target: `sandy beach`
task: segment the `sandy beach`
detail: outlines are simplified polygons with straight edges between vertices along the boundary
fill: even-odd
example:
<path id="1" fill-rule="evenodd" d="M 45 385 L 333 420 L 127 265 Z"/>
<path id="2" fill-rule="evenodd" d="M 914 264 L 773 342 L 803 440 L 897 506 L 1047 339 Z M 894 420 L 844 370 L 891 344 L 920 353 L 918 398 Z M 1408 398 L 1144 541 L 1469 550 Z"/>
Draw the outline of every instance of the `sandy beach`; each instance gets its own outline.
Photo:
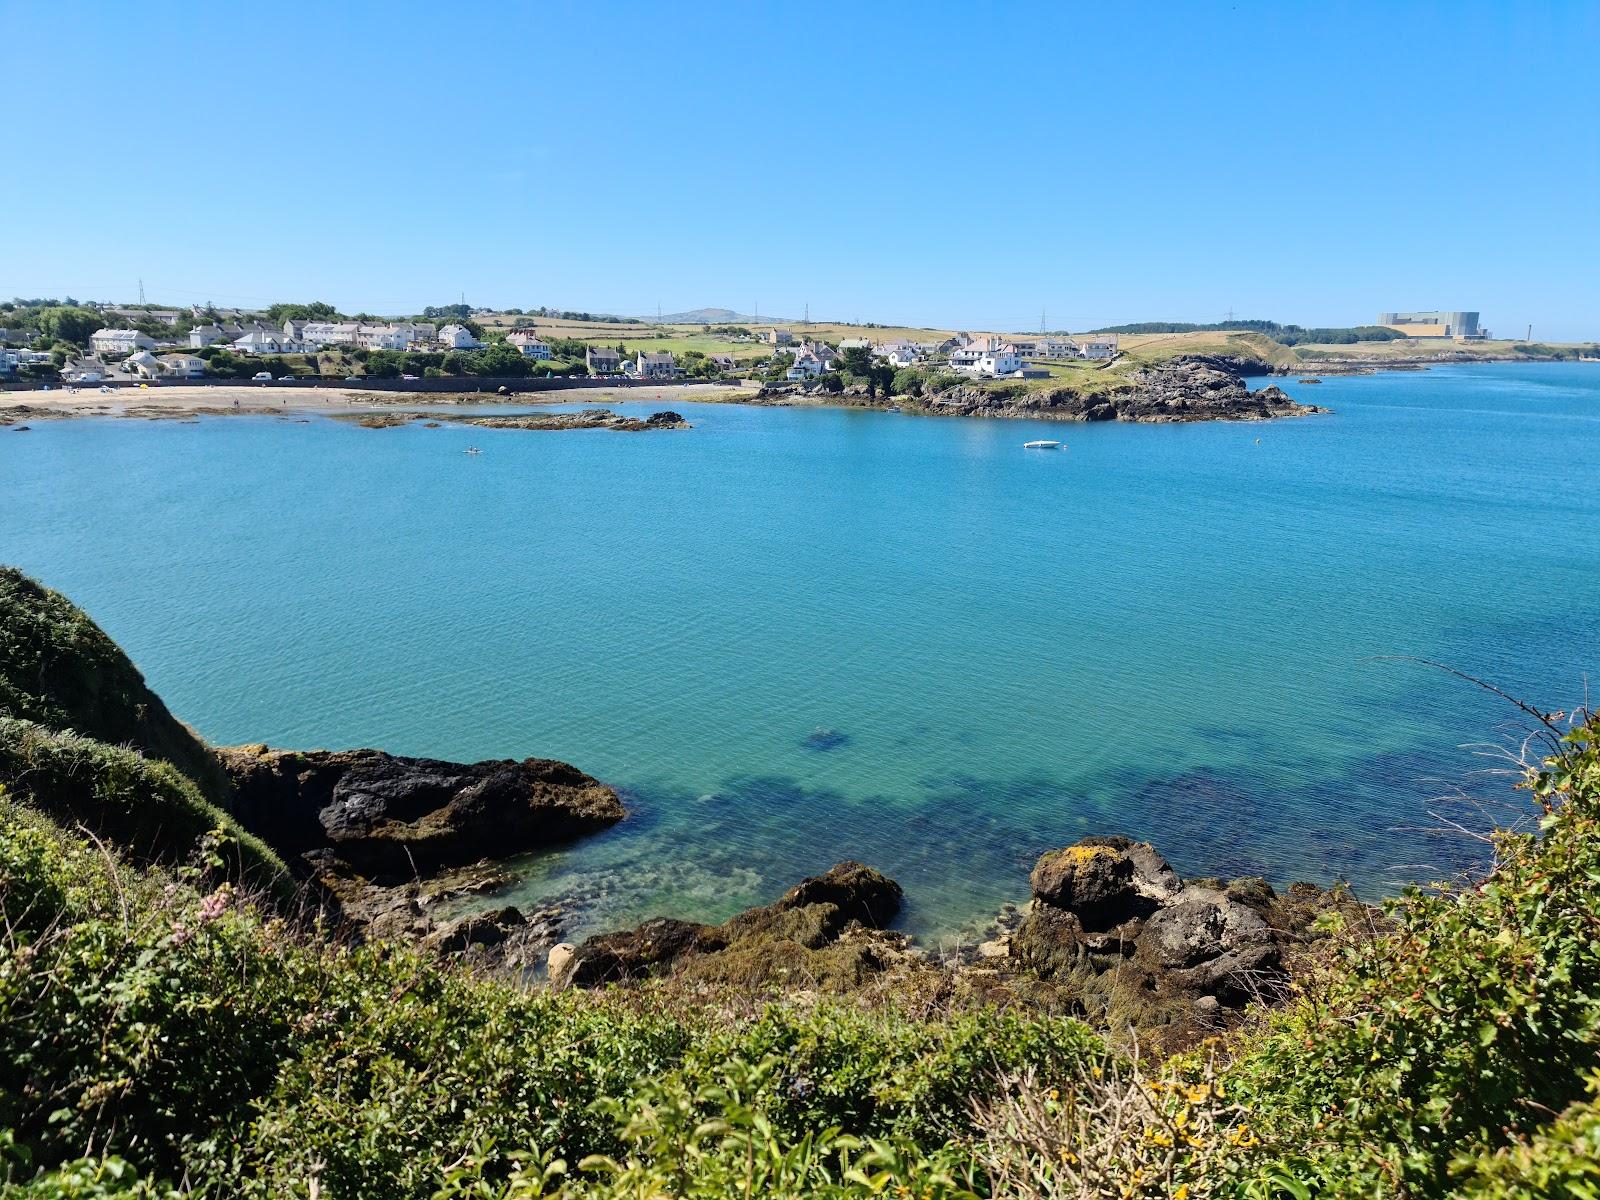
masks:
<path id="1" fill-rule="evenodd" d="M 336 385 L 256 385 L 242 382 L 236 385 L 162 385 L 145 388 L 123 387 L 104 392 L 90 385 L 76 390 L 0 390 L 0 424 L 14 427 L 28 422 L 85 417 L 113 417 L 139 419 L 189 419 L 205 416 L 242 415 L 295 415 L 360 411 L 380 411 L 398 406 L 410 408 L 495 404 L 568 406 L 578 404 L 630 405 L 662 407 L 677 401 L 729 401 L 743 394 L 723 386 L 702 383 L 577 389 L 497 395 L 494 391 L 435 393 L 384 391 Z"/>

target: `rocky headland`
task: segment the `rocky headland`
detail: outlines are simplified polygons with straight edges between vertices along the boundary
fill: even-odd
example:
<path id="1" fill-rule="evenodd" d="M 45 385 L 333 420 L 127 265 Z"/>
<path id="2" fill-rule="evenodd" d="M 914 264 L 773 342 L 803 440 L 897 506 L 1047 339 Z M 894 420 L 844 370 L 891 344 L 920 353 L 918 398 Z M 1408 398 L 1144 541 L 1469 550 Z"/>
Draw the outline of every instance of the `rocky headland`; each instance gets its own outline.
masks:
<path id="1" fill-rule="evenodd" d="M 1070 386 L 1010 381 L 964 384 L 921 397 L 898 396 L 874 400 L 862 395 L 843 396 L 844 403 L 881 408 L 896 406 L 906 411 L 935 415 L 1086 422 L 1121 422 L 1155 424 L 1212 421 L 1259 421 L 1329 412 L 1324 407 L 1296 402 L 1275 385 L 1252 391 L 1245 382 L 1245 374 L 1268 373 L 1264 365 L 1221 356 L 1188 355 L 1145 367 L 1126 375 L 1108 376 L 1103 384 Z"/>

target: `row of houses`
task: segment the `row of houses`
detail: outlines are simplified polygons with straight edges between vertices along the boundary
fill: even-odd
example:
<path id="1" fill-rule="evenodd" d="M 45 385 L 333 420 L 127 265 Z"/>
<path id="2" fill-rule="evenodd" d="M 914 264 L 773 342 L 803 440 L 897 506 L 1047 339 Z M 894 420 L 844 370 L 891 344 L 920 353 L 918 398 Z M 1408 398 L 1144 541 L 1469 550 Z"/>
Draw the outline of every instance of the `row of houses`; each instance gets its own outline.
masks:
<path id="1" fill-rule="evenodd" d="M 840 352 L 851 349 L 867 349 L 896 369 L 921 365 L 939 355 L 947 355 L 950 368 L 959 372 L 995 376 L 1013 374 L 1022 370 L 1029 360 L 1108 360 L 1117 356 L 1118 344 L 1115 335 L 1097 335 L 1080 339 L 1061 337 L 1021 338 L 991 335 L 975 338 L 960 336 L 937 341 L 914 342 L 904 339 L 875 344 L 864 338 L 842 339 L 839 345 Z M 797 362 L 789 374 L 790 379 L 813 378 L 831 366 L 814 344 L 803 340 L 795 351 Z M 791 330 L 777 328 L 766 331 L 765 342 L 776 349 L 794 347 L 795 338 Z"/>
<path id="2" fill-rule="evenodd" d="M 248 355 L 316 352 L 327 347 L 348 347 L 383 350 L 472 350 L 483 345 L 463 324 L 448 324 L 441 328 L 426 322 L 371 323 L 288 320 L 280 327 L 259 323 L 221 325 L 210 323 L 193 327 L 187 335 L 188 348 L 197 350 L 219 344 Z M 156 350 L 164 344 L 133 328 L 103 328 L 90 336 L 91 351 L 99 357 L 117 357 Z M 535 337 L 511 338 L 528 357 L 550 358 L 549 347 Z"/>

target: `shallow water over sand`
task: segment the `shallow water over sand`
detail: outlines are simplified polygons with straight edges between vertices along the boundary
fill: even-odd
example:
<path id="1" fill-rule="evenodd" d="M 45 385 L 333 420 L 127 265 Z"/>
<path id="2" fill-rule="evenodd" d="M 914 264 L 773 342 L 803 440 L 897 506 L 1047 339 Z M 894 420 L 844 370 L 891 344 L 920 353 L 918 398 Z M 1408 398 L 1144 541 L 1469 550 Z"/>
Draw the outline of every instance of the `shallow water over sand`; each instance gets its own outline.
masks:
<path id="1" fill-rule="evenodd" d="M 873 412 L 678 404 L 695 430 L 640 434 L 409 427 L 374 431 L 323 419 L 214 418 L 193 425 L 86 419 L 0 432 L 0 555 L 77 599 L 126 647 L 170 705 L 214 741 L 336 747 L 367 745 L 450 758 L 537 755 L 565 758 L 625 789 L 634 815 L 609 835 L 526 863 L 519 898 L 581 894 L 580 922 L 606 927 L 657 913 L 719 918 L 845 856 L 872 862 L 905 884 L 915 931 L 949 936 L 1020 893 L 1037 852 L 1093 831 L 1152 837 L 1185 874 L 1259 872 L 1273 879 L 1349 877 L 1370 891 L 1459 867 L 1471 843 L 1430 833 L 1429 800 L 1460 787 L 1504 795 L 1465 743 L 1491 741 L 1512 712 L 1481 693 L 1388 654 L 1436 658 L 1553 708 L 1578 701 L 1600 660 L 1600 366 L 1558 364 L 1467 367 L 1279 385 L 1337 415 L 1264 425 L 1090 426 L 920 418 Z M 1064 451 L 1023 451 L 1036 437 L 1065 438 Z"/>

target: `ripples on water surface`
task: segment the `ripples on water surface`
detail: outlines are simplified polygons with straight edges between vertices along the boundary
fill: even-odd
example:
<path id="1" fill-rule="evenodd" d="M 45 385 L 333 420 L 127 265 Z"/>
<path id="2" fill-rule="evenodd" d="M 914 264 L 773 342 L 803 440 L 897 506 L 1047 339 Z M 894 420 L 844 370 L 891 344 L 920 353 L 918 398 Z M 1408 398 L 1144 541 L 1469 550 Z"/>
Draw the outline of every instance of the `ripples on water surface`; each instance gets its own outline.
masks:
<path id="1" fill-rule="evenodd" d="M 92 420 L 0 432 L 0 556 L 74 596 L 123 644 L 174 709 L 215 741 L 339 747 L 365 745 L 450 758 L 544 755 L 570 760 L 627 791 L 634 815 L 613 833 L 527 864 L 521 899 L 582 893 L 589 927 L 660 913 L 715 919 L 847 856 L 878 864 L 907 886 L 913 930 L 947 935 L 1021 893 L 1034 855 L 1085 833 L 1122 831 L 1156 840 L 1185 874 L 1258 872 L 1277 880 L 1347 876 L 1369 890 L 1459 867 L 1471 843 L 1426 834 L 1428 800 L 1459 786 L 1502 794 L 1464 743 L 1492 740 L 1510 712 L 1467 687 L 1380 655 L 1435 657 L 1552 707 L 1576 702 L 1600 657 L 1600 366 L 1483 366 L 1280 385 L 1338 415 L 1269 425 L 1080 426 L 678 403 L 693 432 L 641 434 L 358 427 L 240 417 L 185 424 Z M 1066 438 L 1065 452 L 1022 450 L 1039 436 Z"/>

